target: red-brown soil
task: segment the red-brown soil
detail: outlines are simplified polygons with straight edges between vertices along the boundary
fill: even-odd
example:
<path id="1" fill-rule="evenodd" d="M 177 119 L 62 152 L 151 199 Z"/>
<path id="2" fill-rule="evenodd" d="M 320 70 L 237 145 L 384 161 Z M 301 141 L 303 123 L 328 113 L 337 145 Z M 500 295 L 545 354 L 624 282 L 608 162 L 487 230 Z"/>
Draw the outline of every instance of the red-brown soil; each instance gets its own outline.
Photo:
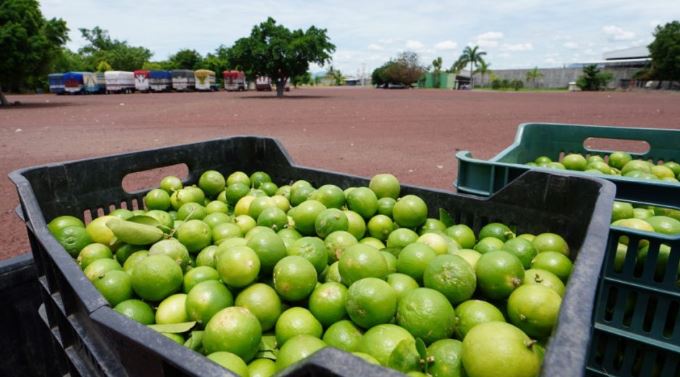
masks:
<path id="1" fill-rule="evenodd" d="M 551 93 L 421 90 L 386 90 L 351 88 L 293 89 L 281 100 L 268 93 L 226 93 L 144 94 L 96 96 L 57 96 L 53 95 L 9 96 L 10 101 L 22 101 L 22 105 L 0 110 L 0 260 L 27 251 L 29 247 L 23 225 L 13 213 L 18 201 L 14 186 L 6 176 L 13 169 L 41 164 L 244 134 L 272 136 L 280 140 L 297 163 L 304 165 L 366 176 L 382 172 L 392 172 L 403 182 L 452 190 L 457 167 L 454 153 L 457 149 L 470 150 L 478 157 L 490 158 L 512 143 L 518 123 L 535 121 L 671 128 L 680 128 L 680 97 L 679 93 L 649 92 Z"/>

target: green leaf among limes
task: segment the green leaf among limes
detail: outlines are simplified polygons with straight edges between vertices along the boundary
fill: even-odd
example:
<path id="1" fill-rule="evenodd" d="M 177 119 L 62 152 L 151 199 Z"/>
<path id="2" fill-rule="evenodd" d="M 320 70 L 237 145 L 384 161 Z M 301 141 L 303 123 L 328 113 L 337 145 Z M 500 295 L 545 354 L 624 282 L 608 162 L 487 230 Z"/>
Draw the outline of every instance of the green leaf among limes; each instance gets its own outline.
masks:
<path id="1" fill-rule="evenodd" d="M 388 363 L 388 367 L 404 372 L 410 372 L 408 371 L 418 370 L 419 361 L 420 359 L 415 343 L 412 339 L 403 339 L 397 346 L 390 355 Z"/>
<path id="2" fill-rule="evenodd" d="M 156 331 L 166 333 L 184 333 L 192 329 L 196 325 L 196 321 L 192 321 L 190 322 L 186 322 L 170 324 L 160 324 L 148 325 L 148 327 Z"/>
<path id="3" fill-rule="evenodd" d="M 269 359 L 273 361 L 277 360 L 278 351 L 276 337 L 272 335 L 263 335 L 255 358 L 262 358 Z"/>
<path id="4" fill-rule="evenodd" d="M 198 352 L 199 352 L 203 349 L 202 344 L 203 335 L 204 331 L 200 330 L 198 331 L 192 331 L 190 336 L 184 344 L 186 347 Z"/>
<path id="5" fill-rule="evenodd" d="M 447 228 L 451 226 L 455 225 L 455 223 L 453 219 L 447 211 L 441 208 L 439 210 L 439 218 L 440 220 Z"/>

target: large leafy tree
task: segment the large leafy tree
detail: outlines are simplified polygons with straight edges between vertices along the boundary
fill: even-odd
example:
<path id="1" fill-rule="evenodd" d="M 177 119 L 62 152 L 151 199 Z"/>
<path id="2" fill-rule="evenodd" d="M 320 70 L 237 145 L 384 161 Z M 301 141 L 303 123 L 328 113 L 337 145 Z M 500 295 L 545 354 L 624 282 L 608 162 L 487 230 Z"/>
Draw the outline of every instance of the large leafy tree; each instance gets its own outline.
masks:
<path id="1" fill-rule="evenodd" d="M 214 53 L 208 53 L 203 61 L 203 65 L 208 69 L 212 70 L 217 73 L 218 78 L 221 77 L 222 72 L 230 68 L 230 64 L 228 58 L 228 49 L 225 45 L 220 45 L 215 51 Z"/>
<path id="2" fill-rule="evenodd" d="M 243 70 L 250 79 L 259 76 L 269 76 L 275 84 L 277 89 L 277 96 L 283 96 L 286 83 L 290 78 L 304 74 L 308 69 L 311 62 L 322 66 L 331 61 L 331 55 L 335 50 L 335 45 L 330 42 L 326 29 L 321 29 L 311 26 L 306 31 L 300 30 L 291 30 L 277 23 L 271 16 L 264 22 L 253 27 L 250 36 L 238 39 L 229 51 L 228 60 L 237 69 Z"/>
<path id="3" fill-rule="evenodd" d="M 613 77 L 611 73 L 600 71 L 595 64 L 583 66 L 583 74 L 578 78 L 576 82 L 577 86 L 582 90 L 587 91 L 596 91 L 601 90 L 606 88 L 607 84 L 611 81 Z"/>
<path id="4" fill-rule="evenodd" d="M 463 51 L 457 62 L 453 65 L 459 67 L 469 65 L 470 67 L 470 81 L 471 87 L 474 87 L 473 77 L 472 73 L 474 72 L 476 66 L 478 66 L 484 61 L 483 57 L 487 53 L 479 50 L 479 46 L 475 46 L 473 47 L 467 46 Z"/>
<path id="5" fill-rule="evenodd" d="M 68 39 L 68 29 L 64 20 L 54 18 L 46 21 L 40 10 L 38 1 L 33 0 L 1 0 L 0 5 L 0 105 L 6 105 L 7 101 L 2 93 L 3 88 L 15 91 L 21 90 L 27 86 L 34 86 L 43 81 L 53 63 L 59 56 L 61 49 Z"/>
<path id="6" fill-rule="evenodd" d="M 131 71 L 140 68 L 151 58 L 152 54 L 150 50 L 146 48 L 137 46 L 130 46 L 127 42 L 111 38 L 106 30 L 102 29 L 97 26 L 92 29 L 79 29 L 84 39 L 88 41 L 88 44 L 81 48 L 79 52 L 87 63 L 87 69 L 91 71 L 95 71 L 100 62 L 105 61 L 115 70 Z"/>
<path id="7" fill-rule="evenodd" d="M 663 26 L 657 26 L 654 33 L 655 40 L 648 46 L 652 60 L 652 75 L 656 78 L 662 80 L 671 80 L 675 81 L 680 80 L 680 21 L 675 21 L 668 23 Z"/>
<path id="8" fill-rule="evenodd" d="M 169 64 L 172 68 L 179 69 L 187 69 L 194 70 L 202 68 L 203 60 L 202 56 L 195 50 L 187 49 L 180 50 L 169 58 Z"/>
<path id="9" fill-rule="evenodd" d="M 418 53 L 406 51 L 399 54 L 396 59 L 390 62 L 383 72 L 388 83 L 400 83 L 406 86 L 410 86 L 415 83 L 422 77 L 426 70 L 419 62 L 419 58 L 417 54 Z"/>

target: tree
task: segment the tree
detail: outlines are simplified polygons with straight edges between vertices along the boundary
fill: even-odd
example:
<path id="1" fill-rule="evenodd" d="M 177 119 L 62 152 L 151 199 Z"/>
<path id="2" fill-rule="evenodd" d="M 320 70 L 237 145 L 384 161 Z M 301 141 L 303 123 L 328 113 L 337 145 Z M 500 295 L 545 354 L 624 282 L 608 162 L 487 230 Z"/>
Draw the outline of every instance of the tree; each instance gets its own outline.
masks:
<path id="1" fill-rule="evenodd" d="M 424 67 L 419 64 L 419 58 L 417 54 L 418 53 L 406 51 L 399 54 L 397 58 L 387 63 L 382 72 L 385 83 L 402 84 L 409 87 L 420 79 L 426 71 Z"/>
<path id="2" fill-rule="evenodd" d="M 182 49 L 173 55 L 169 57 L 168 61 L 172 68 L 177 69 L 183 69 L 196 70 L 202 68 L 203 59 L 201 55 L 197 51 L 190 49 Z"/>
<path id="3" fill-rule="evenodd" d="M 296 89 L 299 85 L 309 85 L 313 84 L 312 77 L 310 73 L 311 72 L 305 72 L 304 74 L 292 77 L 291 82 Z"/>
<path id="4" fill-rule="evenodd" d="M 334 86 L 340 86 L 344 84 L 344 82 L 345 78 L 341 71 L 336 69 L 331 65 L 329 69 L 326 74 L 326 78 L 330 80 Z"/>
<path id="5" fill-rule="evenodd" d="M 675 81 L 680 80 L 680 21 L 675 21 L 668 23 L 663 26 L 657 26 L 654 33 L 654 41 L 648 46 L 652 60 L 652 74 L 656 79 L 663 80 L 668 80 Z"/>
<path id="6" fill-rule="evenodd" d="M 311 62 L 322 66 L 331 61 L 331 55 L 335 50 L 335 45 L 330 42 L 326 29 L 321 29 L 311 26 L 305 32 L 301 29 L 291 30 L 279 24 L 271 17 L 264 22 L 253 27 L 250 36 L 237 40 L 229 51 L 229 61 L 238 69 L 243 70 L 250 79 L 259 76 L 269 76 L 275 84 L 278 98 L 283 96 L 286 83 L 290 78 L 304 74 L 308 69 Z"/>
<path id="7" fill-rule="evenodd" d="M 537 86 L 537 81 L 544 76 L 537 67 L 536 67 L 526 73 L 526 80 L 527 82 L 531 82 L 533 87 L 536 88 Z"/>
<path id="8" fill-rule="evenodd" d="M 105 61 L 101 61 L 97 66 L 96 72 L 104 72 L 112 70 L 112 67 Z"/>
<path id="9" fill-rule="evenodd" d="M 593 64 L 584 66 L 583 70 L 583 74 L 578 78 L 576 82 L 577 86 L 582 90 L 587 91 L 597 91 L 605 88 L 608 82 L 611 81 L 612 77 L 611 73 L 607 72 L 602 72 L 598 69 L 596 64 Z"/>
<path id="10" fill-rule="evenodd" d="M 479 65 L 475 72 L 476 73 L 480 74 L 480 79 L 482 86 L 484 82 L 484 77 L 486 74 L 490 74 L 492 73 L 490 69 L 489 68 L 491 64 L 486 62 L 487 61 L 482 60 Z"/>
<path id="11" fill-rule="evenodd" d="M 221 77 L 222 72 L 230 68 L 230 64 L 228 58 L 228 47 L 221 45 L 212 53 L 208 53 L 203 61 L 203 66 L 217 73 L 217 77 Z"/>
<path id="12" fill-rule="evenodd" d="M 144 63 L 150 60 L 152 53 L 147 48 L 128 45 L 127 41 L 121 41 L 111 38 L 107 31 L 96 26 L 92 29 L 79 29 L 83 38 L 89 43 L 81 48 L 79 52 L 87 63 L 87 70 L 95 71 L 100 61 L 107 61 L 113 69 L 118 70 L 132 71 L 143 66 Z"/>
<path id="13" fill-rule="evenodd" d="M 470 68 L 470 86 L 474 88 L 473 74 L 474 68 L 484 62 L 483 56 L 487 53 L 483 51 L 479 51 L 479 46 L 475 46 L 473 47 L 467 46 L 461 55 L 458 60 L 458 61 L 453 65 L 457 67 L 464 66 L 469 64 Z"/>
<path id="14" fill-rule="evenodd" d="M 381 87 L 387 84 L 387 80 L 385 76 L 385 71 L 387 67 L 392 62 L 389 62 L 373 70 L 373 71 L 371 75 L 371 81 L 373 85 L 376 85 L 376 87 Z"/>
<path id="15" fill-rule="evenodd" d="M 438 57 L 432 61 L 433 71 L 433 87 L 435 88 L 439 88 L 440 86 L 441 70 L 443 63 L 442 57 Z"/>
<path id="16" fill-rule="evenodd" d="M 32 0 L 5 0 L 0 2 L 0 106 L 9 104 L 3 94 L 3 88 L 16 91 L 44 82 L 46 74 L 60 55 L 61 49 L 68 39 L 68 29 L 64 20 L 54 18 L 46 20 L 40 10 L 38 1 Z"/>
<path id="17" fill-rule="evenodd" d="M 81 71 L 87 71 L 87 63 L 81 55 L 66 48 L 62 48 L 52 64 L 51 72 L 58 72 Z"/>
<path id="18" fill-rule="evenodd" d="M 146 62 L 142 65 L 142 69 L 147 70 L 163 70 L 163 62 Z"/>

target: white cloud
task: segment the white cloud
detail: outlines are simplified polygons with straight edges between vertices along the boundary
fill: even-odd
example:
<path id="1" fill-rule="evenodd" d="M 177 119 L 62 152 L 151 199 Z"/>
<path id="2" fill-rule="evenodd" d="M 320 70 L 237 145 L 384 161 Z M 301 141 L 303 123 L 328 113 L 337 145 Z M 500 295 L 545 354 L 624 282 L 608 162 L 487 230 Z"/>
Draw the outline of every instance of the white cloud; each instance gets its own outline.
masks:
<path id="1" fill-rule="evenodd" d="M 458 46 L 457 42 L 451 40 L 447 40 L 435 44 L 434 48 L 436 49 L 434 50 L 455 50 Z"/>
<path id="2" fill-rule="evenodd" d="M 558 62 L 555 58 L 551 57 L 549 57 L 544 60 L 545 63 L 550 65 L 554 65 L 558 64 Z"/>
<path id="3" fill-rule="evenodd" d="M 407 40 L 405 45 L 407 49 L 414 50 L 420 50 L 424 48 L 425 46 L 422 42 L 415 40 Z"/>
<path id="4" fill-rule="evenodd" d="M 478 35 L 475 39 L 474 45 L 475 44 L 483 48 L 493 48 L 499 46 L 499 40 L 503 38 L 504 36 L 502 32 L 485 32 L 485 33 Z"/>
<path id="5" fill-rule="evenodd" d="M 376 51 L 380 51 L 384 50 L 383 46 L 382 46 L 378 44 L 369 44 L 368 47 L 369 50 Z"/>
<path id="6" fill-rule="evenodd" d="M 501 58 L 506 58 L 506 59 L 511 57 L 511 54 L 507 53 L 508 52 L 504 52 L 497 55 Z"/>
<path id="7" fill-rule="evenodd" d="M 579 48 L 579 44 L 575 42 L 571 41 L 570 41 L 563 43 L 563 47 L 564 47 L 568 49 L 577 49 Z"/>
<path id="8" fill-rule="evenodd" d="M 508 43 L 501 45 L 501 50 L 504 51 L 514 51 L 518 52 L 527 51 L 533 50 L 533 46 L 532 43 L 527 43 L 507 44 Z"/>
<path id="9" fill-rule="evenodd" d="M 602 28 L 602 30 L 607 36 L 610 41 L 617 41 L 630 40 L 636 37 L 634 32 L 627 31 L 618 26 L 614 25 L 607 25 Z"/>

